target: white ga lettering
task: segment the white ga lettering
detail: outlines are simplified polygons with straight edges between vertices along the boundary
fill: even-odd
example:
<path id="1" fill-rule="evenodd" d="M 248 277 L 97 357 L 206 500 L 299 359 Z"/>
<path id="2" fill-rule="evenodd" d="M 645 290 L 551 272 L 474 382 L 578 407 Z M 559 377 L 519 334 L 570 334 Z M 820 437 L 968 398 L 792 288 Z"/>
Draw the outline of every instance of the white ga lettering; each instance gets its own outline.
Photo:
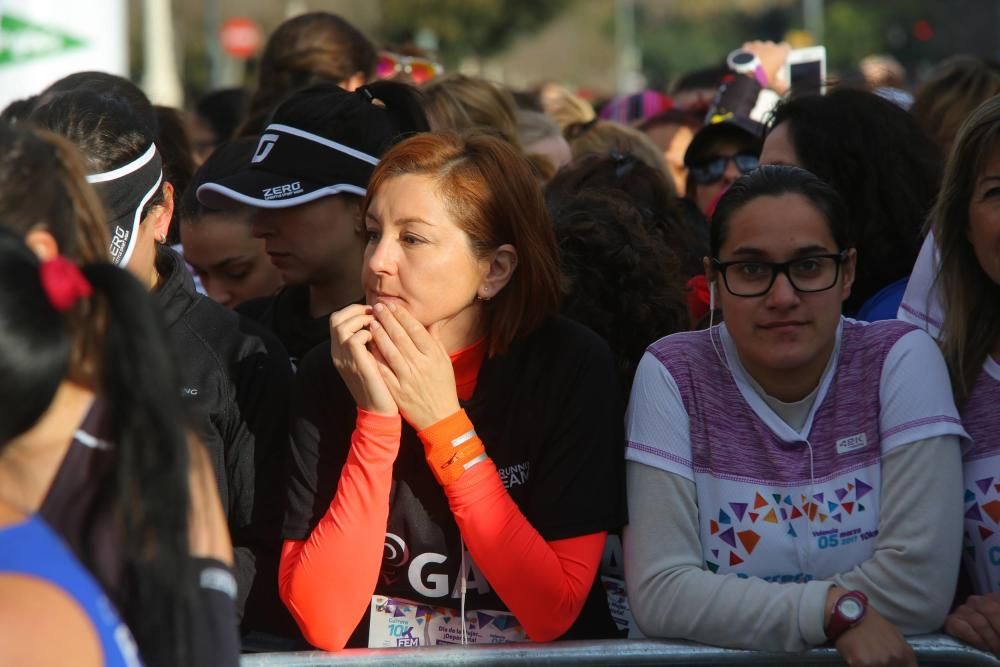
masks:
<path id="1" fill-rule="evenodd" d="M 448 579 L 446 574 L 439 573 L 427 575 L 426 582 L 433 587 L 424 584 L 422 573 L 424 566 L 430 563 L 443 564 L 447 559 L 441 554 L 429 552 L 418 555 L 411 563 L 408 572 L 409 584 L 420 594 L 429 597 L 443 597 L 447 595 L 448 587 Z"/>
<path id="2" fill-rule="evenodd" d="M 268 200 L 297 194 L 302 192 L 303 190 L 301 182 L 297 181 L 292 183 L 270 188 L 265 188 L 263 191 L 264 198 Z"/>
<path id="3" fill-rule="evenodd" d="M 280 135 L 269 133 L 262 135 L 256 151 L 251 161 L 253 163 L 258 163 L 264 160 L 271 151 Z"/>
<path id="4" fill-rule="evenodd" d="M 444 573 L 425 573 L 424 568 L 431 564 L 444 564 L 448 558 L 442 554 L 431 552 L 427 552 L 415 557 L 408 567 L 408 580 L 413 589 L 420 594 L 432 598 L 441 598 L 449 595 L 449 576 Z M 489 583 L 466 550 L 465 557 L 465 571 L 458 576 L 464 576 L 467 582 L 467 589 L 474 589 L 480 594 L 488 594 L 491 590 Z M 461 597 L 460 577 L 451 588 L 450 597 L 457 598 Z"/>

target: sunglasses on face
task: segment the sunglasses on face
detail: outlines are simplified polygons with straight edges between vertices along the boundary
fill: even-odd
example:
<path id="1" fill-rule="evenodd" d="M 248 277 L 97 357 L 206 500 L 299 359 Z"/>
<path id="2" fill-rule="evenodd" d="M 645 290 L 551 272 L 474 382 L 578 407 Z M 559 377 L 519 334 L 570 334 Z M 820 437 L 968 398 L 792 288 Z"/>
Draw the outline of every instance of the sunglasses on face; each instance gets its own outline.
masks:
<path id="1" fill-rule="evenodd" d="M 405 73 L 410 77 L 415 85 L 420 85 L 439 75 L 443 72 L 443 68 L 440 64 L 424 58 L 406 56 L 384 51 L 379 54 L 376 67 L 376 76 L 380 79 L 389 79 L 400 73 Z"/>
<path id="2" fill-rule="evenodd" d="M 690 167 L 689 172 L 696 183 L 700 185 L 707 185 L 719 181 L 723 176 L 727 166 L 730 161 L 734 162 L 738 170 L 744 175 L 749 173 L 759 166 L 759 160 L 757 156 L 752 154 L 738 154 L 733 156 L 724 156 L 712 157 L 701 163 Z"/>

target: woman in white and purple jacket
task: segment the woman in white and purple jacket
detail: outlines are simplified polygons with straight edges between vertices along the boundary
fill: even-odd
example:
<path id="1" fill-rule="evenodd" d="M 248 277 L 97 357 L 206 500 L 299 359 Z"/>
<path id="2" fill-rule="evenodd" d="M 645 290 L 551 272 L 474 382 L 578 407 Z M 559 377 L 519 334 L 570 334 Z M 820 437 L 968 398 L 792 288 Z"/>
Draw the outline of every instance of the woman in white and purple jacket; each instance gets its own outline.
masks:
<path id="1" fill-rule="evenodd" d="M 850 293 L 857 255 L 847 236 L 846 212 L 839 194 L 809 172 L 790 166 L 764 166 L 737 181 L 721 199 L 713 218 L 706 272 L 725 323 L 702 331 L 671 335 L 650 346 L 638 367 L 627 415 L 627 481 L 630 524 L 625 533 L 626 584 L 635 619 L 644 634 L 747 649 L 799 651 L 831 640 L 849 664 L 917 664 L 903 636 L 941 628 L 954 593 L 960 555 L 962 506 L 960 442 L 966 437 L 953 401 L 947 367 L 933 339 L 915 327 L 895 321 L 866 324 L 841 317 L 841 305 Z"/>

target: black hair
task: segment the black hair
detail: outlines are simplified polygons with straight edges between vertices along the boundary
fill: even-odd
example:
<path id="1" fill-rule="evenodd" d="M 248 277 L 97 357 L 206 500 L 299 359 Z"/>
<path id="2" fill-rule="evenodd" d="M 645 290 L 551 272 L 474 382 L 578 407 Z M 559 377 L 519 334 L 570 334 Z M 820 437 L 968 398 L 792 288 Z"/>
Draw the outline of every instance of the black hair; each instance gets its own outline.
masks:
<path id="1" fill-rule="evenodd" d="M 129 106 L 142 122 L 146 124 L 151 135 L 155 135 L 157 131 L 157 120 L 150 100 L 139 87 L 124 77 L 98 71 L 84 71 L 71 74 L 53 83 L 39 95 L 39 104 L 45 103 L 55 97 L 67 93 L 86 91 L 120 100 Z"/>
<path id="2" fill-rule="evenodd" d="M 846 89 L 824 95 L 805 95 L 784 101 L 774 111 L 771 127 L 786 124 L 800 165 L 831 185 L 841 194 L 848 208 L 850 236 L 856 241 L 858 253 L 856 275 L 852 293 L 845 303 L 845 312 L 854 313 L 880 289 L 910 274 L 921 244 L 921 231 L 940 186 L 943 167 L 940 151 L 911 115 L 894 104 L 869 92 Z"/>
<path id="3" fill-rule="evenodd" d="M 726 64 L 717 64 L 685 72 L 671 85 L 670 94 L 675 95 L 681 92 L 692 90 L 709 89 L 713 90 L 719 86 L 723 78 L 730 72 Z"/>
<path id="4" fill-rule="evenodd" d="M 215 134 L 218 142 L 226 141 L 233 137 L 237 129 L 243 121 L 246 115 L 249 98 L 249 93 L 243 88 L 229 88 L 212 91 L 199 98 L 194 105 L 194 113 L 205 121 Z"/>
<path id="5" fill-rule="evenodd" d="M 394 81 L 379 81 L 350 92 L 331 84 L 321 84 L 298 91 L 275 110 L 272 122 L 286 124 L 345 144 L 374 156 L 379 156 L 390 147 L 403 139 L 416 133 L 429 131 L 429 126 L 420 101 L 420 93 L 412 86 Z"/>
<path id="6" fill-rule="evenodd" d="M 187 191 L 195 170 L 191 144 L 184 118 L 179 110 L 169 107 L 154 105 L 154 110 L 158 123 L 158 130 L 155 141 L 161 157 L 164 180 L 170 182 L 174 189 L 173 197 L 177 202 Z M 167 244 L 179 243 L 179 218 L 175 207 L 167 235 Z"/>
<path id="7" fill-rule="evenodd" d="M 152 127 L 135 108 L 127 96 L 118 97 L 83 89 L 51 95 L 46 95 L 30 116 L 30 122 L 36 126 L 63 136 L 77 146 L 84 158 L 89 173 L 102 173 L 125 165 L 142 155 L 156 139 Z M 160 187 L 147 203 L 140 219 L 145 218 L 152 207 L 162 204 L 165 198 Z M 156 119 L 151 106 L 148 113 Z"/>
<path id="8" fill-rule="evenodd" d="M 195 221 L 205 214 L 214 211 L 198 200 L 196 193 L 198 188 L 205 183 L 215 182 L 239 172 L 250 162 L 258 143 L 258 137 L 242 137 L 222 144 L 214 151 L 194 174 L 189 185 L 175 210 L 178 218 L 183 222 Z"/>
<path id="9" fill-rule="evenodd" d="M 680 200 L 672 195 L 664 174 L 642 162 L 634 155 L 617 153 L 607 156 L 591 155 L 583 157 L 566 166 L 556 174 L 546 188 L 546 201 L 551 211 L 583 190 L 611 190 L 627 197 L 644 213 L 642 219 L 652 232 L 673 249 L 680 262 L 679 271 L 686 278 L 703 273 L 702 260 L 707 251 L 707 225 L 700 215 L 692 215 L 690 209 Z"/>
<path id="10" fill-rule="evenodd" d="M 618 374 L 621 405 L 625 406 L 637 365 L 647 346 L 665 335 L 689 329 L 689 321 L 685 294 L 677 254 L 650 230 L 649 215 L 622 191 L 585 189 L 552 208 L 552 214 L 564 278 L 562 313 L 586 325 L 604 338 L 613 351 Z"/>
<path id="11" fill-rule="evenodd" d="M 35 95 L 29 97 L 15 100 L 9 103 L 0 113 L 0 121 L 15 124 L 27 118 L 37 103 L 39 96 Z"/>
<path id="12" fill-rule="evenodd" d="M 106 404 L 113 465 L 113 484 L 106 484 L 95 507 L 112 507 L 119 525 L 125 566 L 122 617 L 135 636 L 144 663 L 152 665 L 185 665 L 186 630 L 182 613 L 188 592 L 177 583 L 189 579 L 188 510 L 188 449 L 181 419 L 180 388 L 161 319 L 141 284 L 128 273 L 104 262 L 81 267 L 95 294 L 78 302 L 72 309 L 87 311 L 86 327 L 100 329 L 103 348 L 99 357 L 99 385 L 96 392 Z M 0 444 L 27 431 L 41 418 L 66 374 L 74 336 L 84 335 L 69 325 L 70 313 L 59 313 L 51 304 L 42 285 L 39 261 L 12 229 L 0 228 L 0 333 L 0 394 L 5 400 L 0 416 Z M 87 539 L 84 561 L 95 562 L 97 546 Z M 108 589 L 113 582 L 100 582 Z"/>
<path id="13" fill-rule="evenodd" d="M 850 234 L 849 214 L 843 199 L 837 191 L 809 171 L 801 168 L 787 165 L 762 165 L 752 172 L 738 179 L 719 200 L 711 220 L 710 231 L 710 247 L 711 257 L 718 258 L 720 250 L 726 239 L 730 218 L 739 210 L 752 201 L 761 197 L 776 197 L 789 194 L 796 194 L 804 197 L 821 213 L 839 251 L 853 247 Z"/>

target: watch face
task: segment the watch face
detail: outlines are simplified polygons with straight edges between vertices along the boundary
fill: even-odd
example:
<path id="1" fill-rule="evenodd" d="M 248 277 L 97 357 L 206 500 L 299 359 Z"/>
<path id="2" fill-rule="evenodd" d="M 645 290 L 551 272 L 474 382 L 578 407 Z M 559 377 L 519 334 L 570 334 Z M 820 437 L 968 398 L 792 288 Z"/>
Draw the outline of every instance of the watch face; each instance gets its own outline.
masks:
<path id="1" fill-rule="evenodd" d="M 851 622 L 858 620 L 862 615 L 863 611 L 863 607 L 861 603 L 855 599 L 850 597 L 846 597 L 839 602 L 838 607 L 838 612 L 847 620 Z"/>
<path id="2" fill-rule="evenodd" d="M 743 66 L 752 63 L 756 56 L 752 53 L 747 51 L 742 51 L 732 56 L 732 63 L 736 66 Z"/>

